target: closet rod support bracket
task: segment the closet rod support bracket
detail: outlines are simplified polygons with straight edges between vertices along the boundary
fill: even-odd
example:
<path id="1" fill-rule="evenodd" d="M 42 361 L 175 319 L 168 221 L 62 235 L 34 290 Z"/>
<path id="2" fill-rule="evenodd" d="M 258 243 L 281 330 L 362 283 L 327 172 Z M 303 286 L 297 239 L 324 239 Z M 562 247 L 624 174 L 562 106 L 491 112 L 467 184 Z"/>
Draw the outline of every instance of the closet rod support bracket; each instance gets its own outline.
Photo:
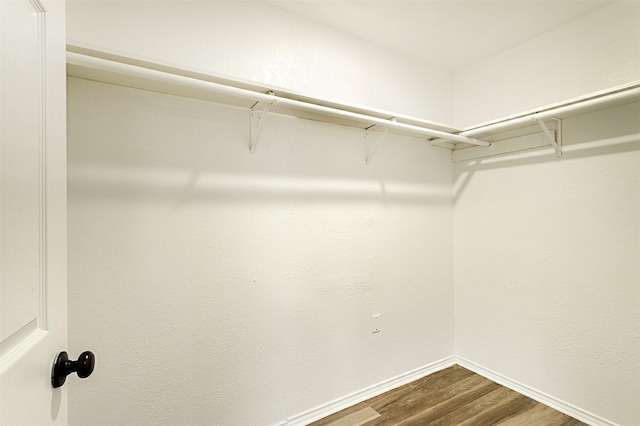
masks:
<path id="1" fill-rule="evenodd" d="M 251 154 L 255 153 L 255 149 L 258 141 L 265 121 L 271 107 L 271 106 L 275 105 L 275 101 L 267 103 L 262 103 L 261 109 L 257 108 L 261 103 L 257 102 L 251 109 L 250 118 L 250 152 Z M 275 96 L 274 91 L 269 91 L 267 95 Z"/>
<path id="2" fill-rule="evenodd" d="M 365 131 L 365 164 L 369 165 L 372 159 L 380 145 L 383 141 L 387 135 L 390 127 L 386 127 L 375 145 L 370 143 L 369 133 L 369 129 L 376 125 L 368 127 Z M 392 117 L 388 119 L 395 123 L 397 118 Z"/>
<path id="3" fill-rule="evenodd" d="M 556 155 L 559 159 L 562 155 L 562 143 L 561 136 L 562 132 L 561 126 L 562 122 L 558 119 L 554 119 L 557 124 L 556 133 L 555 131 L 556 136 L 552 135 L 550 131 L 542 119 L 536 118 L 538 124 L 542 130 L 547 140 L 556 152 Z"/>

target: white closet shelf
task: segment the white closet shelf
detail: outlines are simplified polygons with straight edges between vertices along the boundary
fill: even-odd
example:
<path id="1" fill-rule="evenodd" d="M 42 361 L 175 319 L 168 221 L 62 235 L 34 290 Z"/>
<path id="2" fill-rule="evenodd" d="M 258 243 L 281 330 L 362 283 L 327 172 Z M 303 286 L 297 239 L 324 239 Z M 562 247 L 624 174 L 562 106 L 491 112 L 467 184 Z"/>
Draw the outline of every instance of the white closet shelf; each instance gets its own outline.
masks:
<path id="1" fill-rule="evenodd" d="M 73 44 L 67 44 L 67 72 L 69 76 L 244 108 L 252 111 L 252 118 L 259 121 L 252 125 L 251 148 L 255 146 L 263 118 L 270 112 L 369 130 L 376 130 L 425 138 L 435 146 L 451 149 L 453 161 L 502 154 L 513 150 L 492 146 L 494 142 L 506 146 L 503 141 L 538 132 L 538 137 L 518 141 L 516 151 L 552 145 L 561 156 L 561 119 L 597 109 L 606 108 L 640 100 L 640 81 L 630 83 L 468 128 L 464 130 L 418 118 L 365 107 L 345 104 L 306 96 L 278 88 L 212 74 L 198 70 L 166 64 Z M 367 162 L 371 157 L 367 151 Z M 254 134 L 254 127 L 259 130 Z"/>
<path id="2" fill-rule="evenodd" d="M 118 85 L 191 98 L 250 109 L 256 108 L 256 104 L 269 105 L 269 112 L 289 115 L 312 120 L 327 122 L 369 130 L 383 130 L 387 128 L 394 133 L 429 138 L 443 138 L 472 145 L 487 146 L 491 144 L 464 136 L 457 136 L 458 130 L 448 126 L 416 118 L 384 111 L 339 103 L 305 96 L 280 89 L 214 75 L 196 70 L 173 66 L 75 45 L 67 45 L 67 74 L 71 76 Z"/>
<path id="3" fill-rule="evenodd" d="M 452 148 L 452 162 L 468 161 L 534 149 L 553 147 L 557 157 L 561 157 L 563 150 L 573 151 L 577 149 L 586 148 L 585 144 L 566 148 L 562 148 L 562 120 L 577 115 L 640 101 L 640 81 L 636 81 L 579 97 L 567 100 L 497 120 L 470 127 L 460 132 L 461 136 L 478 137 L 493 144 L 487 148 L 480 148 L 463 143 L 453 144 L 444 138 L 431 139 L 431 145 Z M 634 142 L 640 140 L 640 133 L 613 139 L 607 142 L 613 144 Z"/>
<path id="4" fill-rule="evenodd" d="M 640 80 L 626 84 L 567 100 L 496 120 L 472 126 L 458 133 L 463 136 L 487 138 L 491 141 L 490 136 L 509 130 L 526 127 L 539 122 L 552 119 L 558 120 L 600 109 L 612 107 L 640 101 Z M 436 145 L 450 143 L 447 139 L 432 139 L 431 144 Z M 455 149 L 463 149 L 469 146 L 458 144 Z"/>

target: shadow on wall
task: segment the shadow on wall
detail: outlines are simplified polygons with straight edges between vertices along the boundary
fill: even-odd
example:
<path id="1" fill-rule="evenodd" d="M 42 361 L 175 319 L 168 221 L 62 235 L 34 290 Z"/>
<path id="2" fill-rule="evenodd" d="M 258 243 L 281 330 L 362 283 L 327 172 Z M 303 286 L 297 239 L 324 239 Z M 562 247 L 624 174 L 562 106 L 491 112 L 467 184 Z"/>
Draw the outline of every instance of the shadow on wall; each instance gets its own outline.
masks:
<path id="1" fill-rule="evenodd" d="M 454 202 L 462 196 L 476 173 L 486 171 L 546 164 L 556 164 L 561 168 L 563 163 L 573 162 L 597 156 L 616 155 L 640 150 L 640 123 L 637 119 L 640 114 L 640 103 L 635 103 L 571 117 L 563 120 L 563 154 L 559 159 L 552 148 L 547 148 L 502 155 L 494 157 L 460 162 L 455 165 Z"/>
<path id="2" fill-rule="evenodd" d="M 254 203 L 258 202 L 329 203 L 376 201 L 412 204 L 451 204 L 451 167 L 448 151 L 432 147 L 424 140 L 393 135 L 387 136 L 370 165 L 365 165 L 365 131 L 271 114 L 266 122 L 255 154 L 249 154 L 249 113 L 245 110 L 70 78 L 70 95 L 74 99 L 69 112 L 75 119 L 69 129 L 69 189 L 79 198 L 170 199 L 179 204 L 190 202 Z"/>
<path id="3" fill-rule="evenodd" d="M 558 158 L 552 149 L 547 149 L 529 152 L 525 154 L 507 155 L 493 158 L 473 160 L 463 163 L 464 170 L 458 173 L 456 181 L 454 185 L 454 201 L 461 197 L 469 184 L 473 179 L 474 174 L 483 171 L 525 166 L 551 162 L 566 162 L 572 160 L 577 160 L 590 157 L 623 153 L 636 151 L 640 150 L 640 134 L 635 134 L 630 136 L 634 141 L 630 141 L 620 138 L 615 138 L 614 142 L 619 144 L 611 144 L 606 140 L 598 140 L 584 143 L 585 146 L 576 151 L 564 151 L 562 157 Z"/>
<path id="4" fill-rule="evenodd" d="M 116 169 L 98 169 L 93 167 L 82 170 L 76 165 L 69 177 L 69 188 L 77 197 L 89 199 L 94 198 L 141 199 L 173 199 L 177 205 L 194 202 L 255 203 L 260 202 L 315 203 L 367 202 L 376 201 L 409 204 L 449 205 L 451 201 L 451 191 L 449 186 L 378 181 L 366 181 L 315 179 L 302 179 L 293 181 L 289 179 L 270 176 L 245 177 L 241 175 L 223 175 L 198 171 L 191 174 L 166 171 L 154 171 L 145 176 L 139 172 L 134 179 Z"/>

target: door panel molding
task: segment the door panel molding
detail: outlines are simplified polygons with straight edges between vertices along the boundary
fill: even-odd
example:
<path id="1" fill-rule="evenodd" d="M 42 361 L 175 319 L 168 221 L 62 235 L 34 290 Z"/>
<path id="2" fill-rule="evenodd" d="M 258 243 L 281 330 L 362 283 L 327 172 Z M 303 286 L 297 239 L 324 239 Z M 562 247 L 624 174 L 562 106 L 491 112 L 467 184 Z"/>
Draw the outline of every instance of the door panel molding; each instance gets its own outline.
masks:
<path id="1" fill-rule="evenodd" d="M 36 161 L 38 166 L 37 176 L 38 182 L 37 196 L 38 210 L 37 214 L 38 220 L 38 252 L 37 303 L 38 307 L 36 316 L 24 321 L 18 329 L 0 341 L 0 375 L 10 368 L 16 361 L 26 354 L 48 334 L 47 319 L 47 244 L 46 240 L 47 230 L 47 217 L 46 202 L 47 198 L 46 149 L 47 119 L 46 115 L 47 105 L 46 95 L 47 91 L 46 12 L 42 4 L 37 0 L 23 0 L 29 6 L 35 22 L 36 32 L 35 36 L 37 48 L 32 57 L 37 60 L 37 72 L 32 84 L 36 87 L 37 97 L 37 107 L 31 112 L 30 123 L 34 123 L 37 127 L 37 149 L 33 151 L 37 157 Z"/>

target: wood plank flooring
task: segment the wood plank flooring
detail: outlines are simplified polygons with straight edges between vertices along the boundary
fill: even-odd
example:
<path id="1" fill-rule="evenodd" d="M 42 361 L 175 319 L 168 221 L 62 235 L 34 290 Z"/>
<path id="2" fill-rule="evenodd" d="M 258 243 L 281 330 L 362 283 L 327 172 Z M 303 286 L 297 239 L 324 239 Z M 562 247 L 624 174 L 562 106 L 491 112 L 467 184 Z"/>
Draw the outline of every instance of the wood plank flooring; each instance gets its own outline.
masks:
<path id="1" fill-rule="evenodd" d="M 576 426 L 585 424 L 532 399 L 518 393 L 457 365 L 455 365 L 341 411 L 311 424 L 310 426 L 374 426 L 379 425 L 484 426 L 500 425 L 505 426 Z"/>

